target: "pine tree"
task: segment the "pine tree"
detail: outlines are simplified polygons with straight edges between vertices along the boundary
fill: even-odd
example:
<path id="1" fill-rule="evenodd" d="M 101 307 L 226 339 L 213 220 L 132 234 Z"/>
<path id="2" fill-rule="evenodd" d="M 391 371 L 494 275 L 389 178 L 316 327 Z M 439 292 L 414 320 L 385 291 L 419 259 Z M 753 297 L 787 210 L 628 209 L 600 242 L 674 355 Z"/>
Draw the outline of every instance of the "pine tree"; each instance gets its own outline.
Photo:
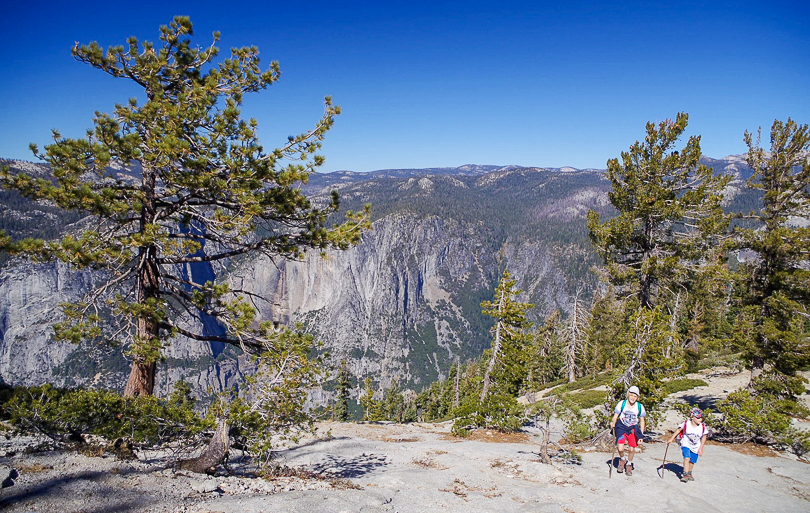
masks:
<path id="1" fill-rule="evenodd" d="M 562 341 L 562 335 L 563 327 L 561 322 L 559 310 L 555 310 L 547 315 L 543 325 L 532 334 L 532 338 L 527 358 L 527 388 L 537 388 L 561 378 L 563 369 L 565 365 L 564 352 Z"/>
<path id="2" fill-rule="evenodd" d="M 376 421 L 383 420 L 383 414 L 380 401 L 375 399 L 374 400 L 375 391 L 371 377 L 366 377 L 364 384 L 364 389 L 360 401 L 364 411 L 363 420 L 366 421 Z"/>
<path id="3" fill-rule="evenodd" d="M 352 387 L 352 375 L 345 360 L 342 360 L 337 374 L 335 388 L 335 396 L 334 419 L 344 422 L 348 421 L 350 416 L 349 411 L 349 406 L 350 394 Z"/>
<path id="4" fill-rule="evenodd" d="M 74 58 L 119 79 L 128 81 L 143 90 L 144 103 L 134 98 L 116 106 L 112 114 L 97 113 L 86 138 L 69 140 L 54 130 L 54 141 L 41 152 L 32 144 L 34 154 L 48 164 L 53 175 L 47 180 L 2 170 L 0 185 L 35 200 L 47 200 L 67 210 L 85 213 L 93 220 L 84 231 L 50 241 L 30 239 L 15 242 L 0 232 L 0 249 L 37 260 L 57 258 L 79 269 L 88 267 L 106 272 L 106 280 L 80 303 L 65 306 L 66 321 L 56 325 L 57 338 L 74 341 L 103 338 L 110 333 L 128 345 L 133 364 L 124 395 L 150 395 L 153 391 L 156 365 L 163 347 L 178 335 L 204 342 L 224 342 L 257 354 L 272 349 L 271 325 L 256 329 L 256 313 L 247 295 L 222 283 L 197 283 L 182 273 L 183 266 L 221 264 L 250 253 L 261 253 L 273 258 L 299 258 L 307 248 L 323 251 L 329 248 L 345 249 L 359 241 L 360 230 L 369 226 L 368 213 L 349 214 L 345 223 L 328 228 L 327 216 L 338 209 L 337 194 L 323 207 L 311 204 L 299 187 L 324 159 L 315 154 L 339 110 L 327 96 L 324 115 L 309 132 L 290 137 L 282 146 L 267 152 L 257 139 L 257 122 L 239 117 L 244 94 L 261 91 L 281 77 L 277 62 L 262 71 L 257 47 L 232 48 L 230 57 L 216 64 L 218 32 L 210 46 L 202 48 L 191 45 L 192 25 L 188 17 L 175 17 L 169 26 L 161 26 L 158 44 L 129 38 L 126 46 L 75 45 Z M 225 330 L 224 336 L 193 331 L 177 320 L 189 312 L 202 312 L 215 318 Z M 102 321 L 119 324 L 105 332 L 101 328 Z"/>
<path id="5" fill-rule="evenodd" d="M 738 230 L 740 248 L 755 254 L 755 258 L 746 258 L 739 269 L 738 289 L 743 309 L 737 325 L 749 328 L 743 335 L 747 342 L 746 351 L 752 370 L 752 382 L 768 368 L 767 379 L 758 385 L 769 390 L 769 394 L 792 399 L 804 392 L 803 380 L 796 373 L 810 365 L 810 313 L 807 308 L 810 297 L 810 271 L 806 265 L 810 256 L 810 229 L 805 222 L 810 216 L 810 132 L 807 125 L 799 125 L 789 118 L 786 123 L 776 120 L 771 127 L 770 150 L 766 152 L 760 145 L 760 134 L 754 142 L 752 134 L 745 132 L 745 141 L 749 149 L 745 159 L 753 171 L 749 186 L 764 192 L 762 209 L 749 215 L 759 223 L 756 228 Z"/>
<path id="6" fill-rule="evenodd" d="M 565 353 L 564 368 L 564 373 L 569 383 L 576 381 L 577 376 L 581 369 L 581 363 L 582 357 L 585 351 L 585 347 L 590 321 L 590 314 L 587 309 L 577 295 L 574 299 L 570 315 L 563 333 L 564 355 Z"/>
<path id="7" fill-rule="evenodd" d="M 595 297 L 591 311 L 591 318 L 586 349 L 585 361 L 589 374 L 594 377 L 599 373 L 606 370 L 611 370 L 616 366 L 618 357 L 616 353 L 617 341 L 626 324 L 624 306 L 615 296 L 614 290 L 612 287 Z"/>
<path id="8" fill-rule="evenodd" d="M 526 316 L 526 311 L 535 305 L 528 303 L 522 303 L 515 300 L 521 291 L 515 288 L 515 281 L 506 269 L 496 289 L 494 300 L 481 303 L 482 313 L 495 318 L 497 324 L 492 328 L 493 340 L 484 375 L 480 399 L 483 404 L 489 393 L 494 378 L 498 383 L 499 392 L 509 395 L 516 395 L 520 389 L 526 376 L 526 350 L 529 340 L 528 330 L 532 327 Z"/>
<path id="9" fill-rule="evenodd" d="M 683 150 L 675 151 L 673 147 L 687 126 L 688 114 L 678 113 L 676 121 L 666 120 L 656 125 L 647 123 L 645 142 L 635 142 L 628 152 L 621 152 L 621 162 L 615 158 L 608 161 L 607 176 L 611 183 L 610 201 L 619 213 L 615 218 L 601 223 L 597 212 L 589 211 L 587 222 L 592 242 L 607 265 L 606 271 L 610 282 L 621 288 L 625 296 L 634 296 L 644 309 L 664 304 L 704 270 L 702 266 L 709 249 L 715 246 L 729 224 L 729 217 L 723 213 L 721 206 L 722 190 L 730 182 L 731 176 L 714 175 L 711 169 L 699 163 L 701 154 L 699 136 L 691 136 Z"/>

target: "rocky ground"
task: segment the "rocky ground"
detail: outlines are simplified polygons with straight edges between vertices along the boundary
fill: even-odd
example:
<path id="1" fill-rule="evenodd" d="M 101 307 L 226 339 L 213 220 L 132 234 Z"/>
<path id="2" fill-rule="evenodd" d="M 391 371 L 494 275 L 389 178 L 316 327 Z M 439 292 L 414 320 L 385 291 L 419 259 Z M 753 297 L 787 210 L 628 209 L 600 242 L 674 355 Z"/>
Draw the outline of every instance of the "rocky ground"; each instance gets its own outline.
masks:
<path id="1" fill-rule="evenodd" d="M 321 435 L 279 453 L 279 461 L 290 476 L 267 480 L 246 476 L 237 459 L 234 476 L 206 476 L 172 471 L 168 453 L 144 453 L 134 462 L 62 452 L 22 453 L 22 449 L 39 443 L 33 439 L 0 440 L 0 463 L 17 472 L 13 485 L 0 490 L 0 509 L 12 512 L 48 511 L 58 513 L 124 511 L 214 513 L 275 511 L 296 512 L 419 512 L 423 511 L 574 512 L 597 512 L 641 508 L 648 511 L 730 512 L 759 511 L 802 512 L 810 510 L 810 465 L 794 457 L 759 447 L 710 444 L 695 468 L 695 482 L 681 483 L 676 476 L 681 462 L 676 445 L 669 448 L 664 470 L 660 468 L 667 444 L 648 442 L 636 459 L 636 471 L 632 477 L 609 471 L 610 454 L 588 447 L 580 447 L 581 464 L 559 461 L 549 465 L 539 462 L 539 433 L 533 431 L 506 436 L 493 432 L 479 432 L 465 440 L 449 435 L 450 424 L 360 424 L 326 423 L 321 426 Z M 701 375 L 710 385 L 679 394 L 679 399 L 694 403 L 716 400 L 746 377 L 719 373 Z M 674 416 L 663 423 L 677 424 L 681 420 Z"/>

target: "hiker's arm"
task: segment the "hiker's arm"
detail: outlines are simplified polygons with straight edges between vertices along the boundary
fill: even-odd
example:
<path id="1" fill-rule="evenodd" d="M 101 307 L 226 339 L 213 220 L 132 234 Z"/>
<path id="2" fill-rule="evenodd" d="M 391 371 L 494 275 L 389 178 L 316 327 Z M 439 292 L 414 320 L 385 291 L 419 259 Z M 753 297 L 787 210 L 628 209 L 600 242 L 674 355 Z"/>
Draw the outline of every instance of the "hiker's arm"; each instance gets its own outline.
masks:
<path id="1" fill-rule="evenodd" d="M 639 422 L 640 427 L 642 436 L 643 438 L 645 431 L 646 433 L 646 424 L 645 417 L 640 417 Z"/>
<path id="2" fill-rule="evenodd" d="M 667 443 L 672 443 L 674 442 L 676 437 L 679 435 L 682 430 L 682 428 L 680 425 L 673 433 Z"/>
<path id="3" fill-rule="evenodd" d="M 614 413 L 613 417 L 611 421 L 610 426 L 612 430 L 615 430 L 616 423 L 618 419 L 619 415 L 619 414 Z"/>

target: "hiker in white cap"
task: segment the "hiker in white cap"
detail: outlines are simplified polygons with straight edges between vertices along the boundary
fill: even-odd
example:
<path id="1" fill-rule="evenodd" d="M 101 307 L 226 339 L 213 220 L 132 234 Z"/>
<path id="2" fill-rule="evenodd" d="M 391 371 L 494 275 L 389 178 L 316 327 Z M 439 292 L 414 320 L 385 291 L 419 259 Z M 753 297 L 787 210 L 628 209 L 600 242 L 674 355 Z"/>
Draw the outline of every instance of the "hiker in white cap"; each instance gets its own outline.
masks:
<path id="1" fill-rule="evenodd" d="M 644 439 L 646 410 L 638 401 L 640 393 L 637 386 L 631 386 L 627 393 L 627 399 L 619 402 L 614 409 L 614 415 L 611 421 L 611 427 L 616 438 L 618 452 L 620 459 L 617 472 L 631 476 L 633 472 L 633 461 L 634 453 L 639 441 Z M 625 457 L 625 445 L 630 446 Z"/>

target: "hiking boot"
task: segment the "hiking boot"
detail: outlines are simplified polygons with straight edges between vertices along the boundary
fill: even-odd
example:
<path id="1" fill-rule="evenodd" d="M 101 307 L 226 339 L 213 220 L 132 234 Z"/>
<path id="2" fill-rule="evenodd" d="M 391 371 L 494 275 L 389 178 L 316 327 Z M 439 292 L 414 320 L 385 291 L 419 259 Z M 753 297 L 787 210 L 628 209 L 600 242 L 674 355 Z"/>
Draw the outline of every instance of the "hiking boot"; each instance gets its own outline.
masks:
<path id="1" fill-rule="evenodd" d="M 629 462 L 626 465 L 625 472 L 627 476 L 631 476 L 633 472 L 633 463 Z"/>
<path id="2" fill-rule="evenodd" d="M 694 479 L 692 475 L 692 472 L 690 472 L 686 474 L 686 479 L 687 477 L 688 481 L 694 481 Z"/>
<path id="3" fill-rule="evenodd" d="M 619 473 L 623 473 L 625 470 L 626 462 L 627 464 L 626 460 L 620 458 L 617 471 Z"/>
<path id="4" fill-rule="evenodd" d="M 680 481 L 685 483 L 689 481 L 689 476 L 687 475 L 689 474 L 683 473 L 680 478 Z"/>

